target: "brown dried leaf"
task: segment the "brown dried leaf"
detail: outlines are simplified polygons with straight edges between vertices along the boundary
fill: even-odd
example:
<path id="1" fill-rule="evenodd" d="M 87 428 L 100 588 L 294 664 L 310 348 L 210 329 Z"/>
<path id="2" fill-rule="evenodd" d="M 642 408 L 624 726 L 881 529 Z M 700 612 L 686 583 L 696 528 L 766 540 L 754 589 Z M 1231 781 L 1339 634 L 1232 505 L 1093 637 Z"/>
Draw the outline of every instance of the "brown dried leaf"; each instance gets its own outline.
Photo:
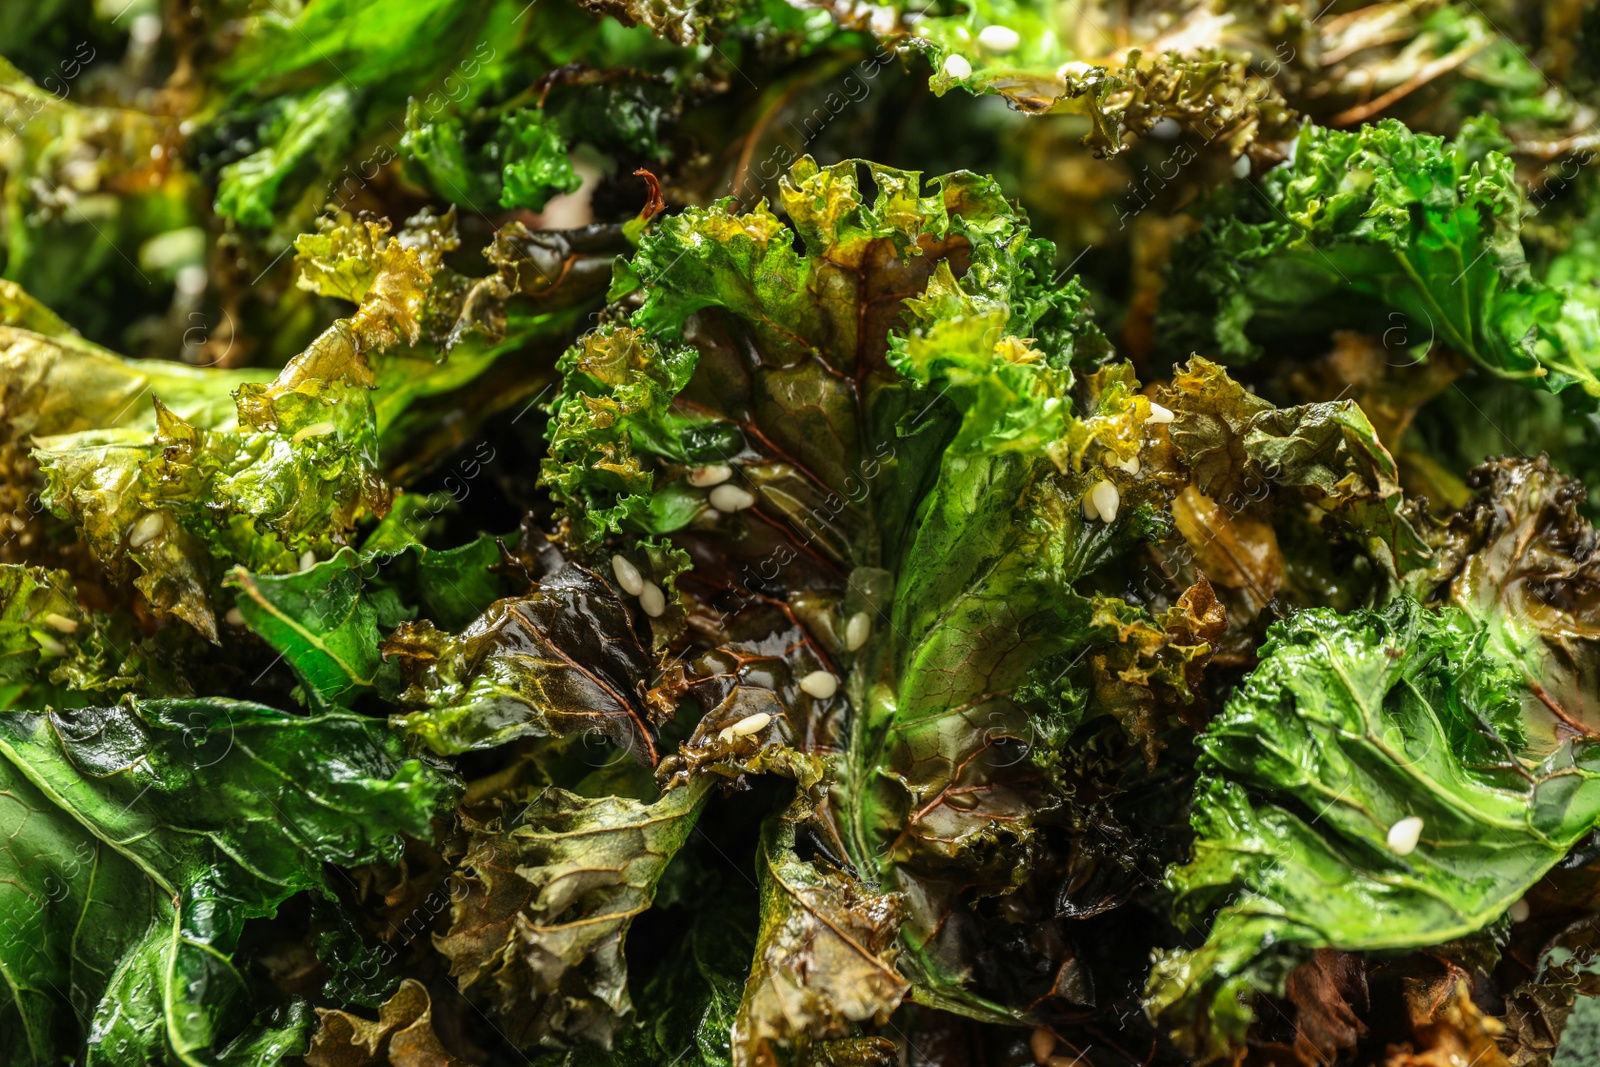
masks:
<path id="1" fill-rule="evenodd" d="M 1406 1009 L 1414 1039 L 1412 1043 L 1388 1048 L 1385 1067 L 1459 1067 L 1464 1063 L 1476 1067 L 1511 1067 L 1494 1040 L 1505 1029 L 1499 1021 L 1484 1014 L 1470 998 L 1470 977 L 1462 968 L 1442 959 L 1443 973 L 1405 977 L 1401 983 Z"/>
<path id="2" fill-rule="evenodd" d="M 499 819 L 480 824 L 463 815 L 472 841 L 453 881 L 451 928 L 434 945 L 451 960 L 451 973 L 465 988 L 492 977 L 500 1014 L 514 1042 L 559 1045 L 586 1040 L 609 1048 L 616 1028 L 632 1011 L 623 946 L 632 920 L 651 905 L 658 881 L 693 829 L 708 792 L 710 778 L 667 792 L 650 804 L 620 796 L 588 798 L 551 786 L 502 825 Z"/>
<path id="3" fill-rule="evenodd" d="M 1504 1018 L 1506 1030 L 1499 1043 L 1514 1064 L 1545 1062 L 1555 1053 L 1578 998 L 1600 996 L 1600 918 L 1590 915 L 1572 923 L 1549 940 L 1540 953 L 1537 974 L 1519 985 L 1506 999 Z"/>
<path id="4" fill-rule="evenodd" d="M 1360 956 L 1331 949 L 1318 949 L 1310 960 L 1291 971 L 1286 982 L 1286 996 L 1296 1009 L 1294 1052 L 1301 1062 L 1311 1067 L 1334 1061 L 1343 1053 L 1355 1048 L 1358 1041 L 1368 1030 L 1361 1017 L 1369 1005 L 1364 962 Z"/>
<path id="5" fill-rule="evenodd" d="M 1092 656 L 1095 684 L 1094 703 L 1120 721 L 1128 738 L 1143 747 L 1147 764 L 1152 767 L 1163 744 L 1158 736 L 1163 725 L 1158 708 L 1164 695 L 1189 704 L 1203 670 L 1227 626 L 1227 617 L 1206 577 L 1202 574 L 1173 607 L 1155 617 L 1131 612 L 1123 600 L 1095 598 L 1091 628 L 1108 636 L 1105 648 Z"/>
<path id="6" fill-rule="evenodd" d="M 372 1021 L 342 1011 L 318 1009 L 319 1027 L 305 1058 L 309 1067 L 471 1067 L 443 1047 L 433 1029 L 430 998 L 426 988 L 415 980 L 405 979 L 392 997 L 380 1007 L 378 1020 Z"/>
<path id="7" fill-rule="evenodd" d="M 821 1063 L 878 1064 L 885 1052 L 881 1039 L 847 1043 L 831 1040 L 851 1037 L 853 1025 L 871 1020 L 884 1021 L 911 989 L 896 967 L 897 931 L 903 910 L 898 896 L 873 893 L 848 873 L 822 859 L 802 860 L 794 851 L 797 825 L 811 817 L 810 805 L 802 798 L 764 828 L 759 860 L 763 918 L 755 958 L 736 1017 L 733 1034 L 733 1067 L 772 1067 L 790 1061 L 789 1049 L 802 1059 L 809 1048 Z"/>
<path id="8" fill-rule="evenodd" d="M 1263 493 L 1258 479 L 1249 477 L 1250 457 L 1243 442 L 1255 418 L 1274 409 L 1270 403 L 1250 393 L 1230 378 L 1220 365 L 1196 356 L 1175 375 L 1169 387 L 1162 392 L 1162 402 L 1174 412 L 1170 435 L 1192 475 L 1197 488 L 1228 511 L 1236 513 L 1249 508 Z"/>
<path id="9" fill-rule="evenodd" d="M 1210 580 L 1226 589 L 1238 591 L 1252 618 L 1275 596 L 1284 583 L 1284 563 L 1275 531 L 1270 524 L 1247 514 L 1231 515 L 1192 485 L 1185 488 L 1173 502 L 1172 511 L 1175 524 L 1194 554 L 1194 564 Z"/>

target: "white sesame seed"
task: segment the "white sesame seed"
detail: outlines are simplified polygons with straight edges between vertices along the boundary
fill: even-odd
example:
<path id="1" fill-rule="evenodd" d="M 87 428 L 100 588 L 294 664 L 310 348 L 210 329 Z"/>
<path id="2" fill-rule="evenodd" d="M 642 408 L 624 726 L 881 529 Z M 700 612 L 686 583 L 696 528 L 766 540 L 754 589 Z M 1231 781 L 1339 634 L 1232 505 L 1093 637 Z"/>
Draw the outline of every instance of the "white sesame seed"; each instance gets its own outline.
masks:
<path id="1" fill-rule="evenodd" d="M 1236 178 L 1241 179 L 1248 177 L 1251 171 L 1251 162 L 1249 156 L 1242 153 L 1232 166 L 1232 173 Z"/>
<path id="2" fill-rule="evenodd" d="M 627 595 L 639 596 L 644 588 L 644 581 L 640 572 L 628 559 L 618 553 L 611 558 L 612 569 L 618 583 Z"/>
<path id="3" fill-rule="evenodd" d="M 718 732 L 718 739 L 724 744 L 731 744 L 734 739 L 733 731 L 731 727 L 725 727 Z"/>
<path id="4" fill-rule="evenodd" d="M 309 425 L 296 432 L 292 438 L 292 443 L 299 444 L 310 438 L 332 434 L 337 429 L 332 421 L 324 421 Z"/>
<path id="5" fill-rule="evenodd" d="M 131 527 L 128 538 L 130 548 L 139 549 L 158 538 L 164 531 L 166 523 L 165 517 L 160 512 L 146 512 Z"/>
<path id="6" fill-rule="evenodd" d="M 1170 424 L 1174 419 L 1174 413 L 1169 409 L 1159 404 L 1151 402 L 1151 415 L 1146 419 L 1144 423 L 1155 425 Z"/>
<path id="7" fill-rule="evenodd" d="M 696 468 L 691 471 L 688 477 L 689 483 L 694 487 L 707 488 L 719 485 L 729 480 L 732 475 L 732 468 L 725 464 L 715 464 Z"/>
<path id="8" fill-rule="evenodd" d="M 151 13 L 144 13 L 132 20 L 129 27 L 130 37 L 134 42 L 147 47 L 155 43 L 160 38 L 162 31 L 162 25 L 160 17 Z"/>
<path id="9" fill-rule="evenodd" d="M 243 614 L 237 606 L 230 608 L 225 614 L 224 619 L 229 625 L 237 627 L 242 627 L 246 625 L 246 621 Z"/>
<path id="10" fill-rule="evenodd" d="M 735 737 L 744 737 L 755 733 L 765 728 L 772 720 L 772 716 L 767 713 L 756 713 L 742 719 L 728 728 Z"/>
<path id="11" fill-rule="evenodd" d="M 1094 69 L 1092 64 L 1079 61 L 1071 61 L 1061 65 L 1056 71 L 1057 77 L 1064 79 L 1071 77 L 1077 77 L 1088 73 Z"/>
<path id="12" fill-rule="evenodd" d="M 1102 521 L 1109 523 L 1115 520 L 1118 511 L 1120 500 L 1119 494 L 1114 484 L 1107 480 L 1102 479 L 1093 486 L 1090 491 L 1090 498 Z"/>
<path id="13" fill-rule="evenodd" d="M 1513 923 L 1521 923 L 1526 921 L 1531 913 L 1531 908 L 1526 899 L 1519 899 L 1510 905 L 1507 913 Z"/>
<path id="14" fill-rule="evenodd" d="M 1083 517 L 1087 520 L 1100 520 L 1101 516 L 1093 501 L 1092 493 L 1086 493 L 1081 501 L 1081 505 Z"/>
<path id="15" fill-rule="evenodd" d="M 1409 855 L 1417 846 L 1424 824 L 1423 818 L 1410 816 L 1400 820 L 1391 826 L 1387 834 L 1387 845 L 1391 851 L 1400 856 Z"/>
<path id="16" fill-rule="evenodd" d="M 749 508 L 757 502 L 754 495 L 737 486 L 725 484 L 714 488 L 709 495 L 710 504 L 721 511 L 733 512 Z"/>
<path id="17" fill-rule="evenodd" d="M 1141 468 L 1137 454 L 1126 461 L 1119 460 L 1114 452 L 1107 451 L 1101 460 L 1105 466 L 1122 470 L 1130 474 L 1137 474 Z"/>
<path id="18" fill-rule="evenodd" d="M 972 68 L 970 62 L 964 57 L 957 53 L 952 53 L 945 58 L 942 67 L 942 72 L 945 76 L 958 80 L 964 80 L 972 74 Z"/>
<path id="19" fill-rule="evenodd" d="M 180 268 L 175 278 L 175 285 L 178 290 L 185 295 L 193 297 L 198 296 L 204 292 L 208 283 L 208 276 L 204 267 L 195 264 L 191 264 Z"/>
<path id="20" fill-rule="evenodd" d="M 866 612 L 858 612 L 850 617 L 845 627 L 845 646 L 848 651 L 856 651 L 865 645 L 871 634 L 871 621 Z"/>
<path id="21" fill-rule="evenodd" d="M 43 650 L 55 656 L 62 657 L 66 656 L 68 649 L 58 641 L 46 635 L 35 633 L 35 639 Z"/>
<path id="22" fill-rule="evenodd" d="M 818 670 L 808 674 L 800 680 L 799 685 L 802 691 L 809 695 L 818 699 L 828 699 L 836 694 L 838 687 L 838 678 L 830 672 L 823 670 Z"/>
<path id="23" fill-rule="evenodd" d="M 75 620 L 52 612 L 43 615 L 43 621 L 58 631 L 67 634 L 75 633 L 79 627 L 79 623 Z"/>
<path id="24" fill-rule="evenodd" d="M 990 51 L 997 53 L 1006 53 L 1016 48 L 1021 42 L 1020 34 L 1009 27 L 1001 25 L 991 25 L 984 28 L 979 34 L 977 38 L 979 45 Z"/>
<path id="25" fill-rule="evenodd" d="M 316 565 L 317 559 L 315 551 L 308 549 L 301 556 L 299 562 L 299 568 L 301 572 L 308 571 Z"/>
<path id="26" fill-rule="evenodd" d="M 654 618 L 662 616 L 667 608 L 664 594 L 660 587 L 652 582 L 645 582 L 639 595 L 640 606 L 648 616 Z"/>

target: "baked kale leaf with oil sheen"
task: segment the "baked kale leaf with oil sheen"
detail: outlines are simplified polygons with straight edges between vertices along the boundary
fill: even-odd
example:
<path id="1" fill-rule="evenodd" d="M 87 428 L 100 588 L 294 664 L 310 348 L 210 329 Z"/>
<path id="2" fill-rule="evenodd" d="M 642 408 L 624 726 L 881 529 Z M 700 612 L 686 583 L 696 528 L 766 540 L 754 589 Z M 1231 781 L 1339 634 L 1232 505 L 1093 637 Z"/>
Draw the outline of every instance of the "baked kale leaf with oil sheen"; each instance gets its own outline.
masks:
<path id="1" fill-rule="evenodd" d="M 506 373 L 506 354 L 570 328 L 585 297 L 600 295 L 595 265 L 607 257 L 560 240 L 544 246 L 515 224 L 493 241 L 487 253 L 496 272 L 472 280 L 445 268 L 442 258 L 458 246 L 453 216 L 420 213 L 397 235 L 387 222 L 338 217 L 296 241 L 300 288 L 355 305 L 274 375 L 123 359 L 73 336 L 45 336 L 17 327 L 0 327 L 0 402 L 13 436 L 0 449 L 25 448 L 44 477 L 43 502 L 71 524 L 115 579 L 131 578 L 157 615 L 180 618 L 215 642 L 219 583 L 234 564 L 262 577 L 298 572 L 352 544 L 359 524 L 386 514 L 395 491 L 387 474 L 415 474 L 507 402 L 505 395 L 472 404 L 474 416 L 442 431 L 418 426 L 431 401 L 454 398 L 487 382 L 515 400 L 549 375 L 555 352 Z M 460 470 L 474 477 L 494 456 L 480 449 Z M 372 680 L 365 669 L 349 683 L 358 688 Z"/>
<path id="2" fill-rule="evenodd" d="M 1532 275 L 1519 234 L 1527 202 L 1492 120 L 1470 123 L 1450 142 L 1389 120 L 1347 131 L 1307 125 L 1288 160 L 1253 187 L 1227 187 L 1204 208 L 1202 229 L 1184 243 L 1169 269 L 1171 289 L 1164 298 L 1160 322 L 1171 347 L 1237 362 L 1256 358 L 1265 339 L 1308 330 L 1365 325 L 1382 334 L 1405 322 L 1406 342 L 1421 359 L 1435 342 L 1497 377 L 1560 392 L 1569 388 L 1600 398 L 1591 308 Z M 1373 322 L 1372 307 L 1391 309 L 1397 316 Z"/>
<path id="3" fill-rule="evenodd" d="M 1247 1002 L 1257 993 L 1280 994 L 1288 971 L 1318 947 L 1375 951 L 1424 947 L 1471 935 L 1493 923 L 1600 821 L 1600 753 L 1589 736 L 1530 746 L 1524 711 L 1529 695 L 1519 666 L 1496 655 L 1493 638 L 1455 608 L 1430 609 L 1402 596 L 1380 611 L 1307 610 L 1275 625 L 1261 649 L 1262 661 L 1199 738 L 1201 774 L 1191 819 L 1197 835 L 1191 862 L 1167 873 L 1180 923 L 1208 930 L 1200 948 L 1169 950 L 1155 960 L 1146 1007 L 1188 1053 L 1212 1060 L 1242 1041 L 1252 1015 Z M 1415 846 L 1408 848 L 1397 823 L 1421 820 Z"/>
<path id="4" fill-rule="evenodd" d="M 1242 516 L 1305 513 L 1333 538 L 1351 539 L 1392 578 L 1428 552 L 1402 510 L 1392 460 L 1351 402 L 1274 409 L 1201 359 L 1162 395 L 1172 410 L 1159 411 L 1091 322 L 1082 288 L 1049 275 L 1049 252 L 988 180 L 962 172 L 925 185 L 918 174 L 871 166 L 874 197 L 862 195 L 858 163 L 822 168 L 803 160 L 779 189 L 788 226 L 765 205 L 738 214 L 725 202 L 658 221 L 612 289 L 634 311 L 585 335 L 563 360 L 544 473 L 576 560 L 449 639 L 415 627 L 390 645 L 416 668 L 406 724 L 442 751 L 587 728 L 576 707 L 675 790 L 709 775 L 787 774 L 806 797 L 767 831 L 758 954 L 736 1016 L 732 1056 L 742 1064 L 782 1055 L 876 1055 L 856 1028 L 884 1018 L 906 997 L 986 1020 L 1026 1019 L 1031 996 L 986 984 L 973 965 L 973 946 L 992 934 L 979 902 L 1023 893 L 1034 873 L 1039 819 L 1060 802 L 1045 770 L 1071 755 L 1047 750 L 1087 716 L 1111 714 L 1154 762 L 1163 704 L 1191 702 L 1226 618 L 1201 572 L 1164 591 L 1163 610 L 1146 610 L 1093 586 L 1146 541 L 1171 537 L 1174 496 L 1200 483 Z M 776 947 L 823 928 L 856 931 L 827 966 L 798 967 Z M 674 753 L 659 743 L 672 718 L 692 732 Z M 825 851 L 802 859 L 789 840 L 823 841 Z"/>
<path id="5" fill-rule="evenodd" d="M 114 707 L 0 715 L 0 831 L 9 846 L 0 853 L 0 912 L 7 935 L 0 944 L 0 1026 L 8 1038 L 0 1062 L 25 1067 L 75 1062 L 133 1067 L 153 1063 L 272 1064 L 305 1050 L 311 1018 L 305 1002 L 259 997 L 238 951 L 245 920 L 273 915 L 281 903 L 302 890 L 328 894 L 325 867 L 398 858 L 401 833 L 424 834 L 446 786 L 436 773 L 400 754 L 400 743 L 377 722 L 341 714 L 302 717 L 224 698 L 169 701 L 133 701 Z M 337 753 L 337 758 L 307 760 L 306 753 Z"/>
<path id="6" fill-rule="evenodd" d="M 1582 485 L 1554 470 L 1547 460 L 1505 457 L 1486 463 L 1470 473 L 1468 483 L 1479 490 L 1478 496 L 1453 517 L 1438 537 L 1441 542 L 1436 580 L 1448 579 L 1447 597 L 1487 632 L 1495 656 L 1515 666 L 1526 687 L 1524 701 L 1530 746 L 1542 755 L 1570 738 L 1600 734 L 1600 555 L 1596 530 L 1577 510 L 1585 497 Z"/>
<path id="7" fill-rule="evenodd" d="M 383 678 L 382 636 L 410 622 L 420 613 L 445 625 L 466 625 L 501 595 L 503 581 L 490 570 L 502 562 L 497 541 L 487 535 L 451 549 L 429 549 L 404 530 L 415 504 L 402 504 L 389 516 L 400 521 L 381 525 L 359 552 L 344 546 L 330 558 L 291 574 L 253 574 L 241 567 L 231 569 L 223 584 L 236 592 L 235 607 L 243 624 L 277 650 L 301 683 L 307 703 L 318 710 L 349 706 L 362 694 L 398 687 L 397 670 Z"/>
<path id="8" fill-rule="evenodd" d="M 176 368 L 141 375 L 142 368 L 87 346 L 74 346 L 53 360 L 24 347 L 18 357 L 38 369 L 15 401 L 25 421 L 40 421 L 50 399 L 108 366 L 129 401 L 115 408 L 115 389 L 67 427 L 32 429 L 32 454 L 47 482 L 44 500 L 57 515 L 71 521 L 102 563 L 116 575 L 139 574 L 134 583 L 157 613 L 182 619 L 212 641 L 217 635 L 213 597 L 222 567 L 231 562 L 271 574 L 299 570 L 308 552 L 313 560 L 334 553 L 362 518 L 386 513 L 393 490 L 381 477 L 369 355 L 418 338 L 429 285 L 448 237 L 436 229 L 403 242 L 389 235 L 385 224 L 345 224 L 301 239 L 302 287 L 357 303 L 355 313 L 333 324 L 269 381 L 223 372 Z"/>
<path id="9" fill-rule="evenodd" d="M 675 713 L 701 716 L 689 739 L 660 762 L 660 776 L 677 789 L 705 774 L 787 773 L 806 792 L 821 774 L 827 789 L 768 829 L 762 859 L 764 908 L 756 960 L 734 1023 L 734 1062 L 765 1063 L 775 1048 L 874 1057 L 854 1026 L 885 1018 L 908 993 L 985 1018 L 1016 1020 L 1027 1010 L 983 991 L 967 967 L 967 943 L 981 928 L 970 907 L 978 895 L 1007 893 L 1029 877 L 1033 818 L 1051 803 L 1028 753 L 1035 693 L 1087 644 L 1160 627 L 1135 607 L 1118 626 L 1097 624 L 1093 602 L 1072 585 L 1143 538 L 1163 532 L 1170 480 L 1162 463 L 1135 474 L 1132 459 L 1166 438 L 1127 368 L 1101 368 L 1110 347 L 1089 319 L 1082 288 L 1050 277 L 1048 245 L 1033 238 L 990 180 L 960 172 L 923 185 L 920 175 L 872 165 L 873 198 L 862 195 L 856 162 L 823 168 L 802 160 L 780 191 L 792 229 L 763 205 L 739 215 L 725 202 L 661 220 L 620 273 L 612 295 L 638 301 L 629 318 L 586 335 L 565 359 L 544 472 L 575 548 L 596 555 L 595 573 L 628 610 L 637 602 L 625 586 L 660 576 L 628 547 L 643 535 L 667 539 L 686 558 L 667 609 L 686 612 L 682 652 L 635 684 L 684 695 Z M 813 945 L 827 966 L 801 967 L 781 947 L 840 929 Z M 1118 502 L 1088 519 L 1083 499 L 1102 482 Z M 828 852 L 803 859 L 788 843 L 800 828 Z M 1183 673 L 1128 670 L 1132 685 Z M 1209 646 L 1199 638 L 1181 656 L 1202 664 Z"/>
<path id="10" fill-rule="evenodd" d="M 1093 0 L 1081 7 L 1070 0 L 978 0 L 953 13 L 933 13 L 909 3 L 890 24 L 875 12 L 867 22 L 888 42 L 925 56 L 932 69 L 929 86 L 940 95 L 957 90 L 999 96 L 1026 114 L 1080 114 L 1090 121 L 1084 143 L 1100 155 L 1114 155 L 1161 122 L 1177 123 L 1238 155 L 1258 139 L 1275 142 L 1289 135 L 1295 116 L 1275 80 L 1304 45 L 1302 17 L 1292 4 L 1267 5 L 1219 18 L 1212 4 L 1184 2 L 1119 7 Z"/>
<path id="11" fill-rule="evenodd" d="M 650 802 L 619 795 L 586 796 L 553 786 L 542 790 L 529 802 L 509 805 L 485 822 L 465 820 L 470 844 L 452 883 L 450 928 L 436 942 L 462 987 L 488 986 L 518 1044 L 586 1042 L 608 1047 L 632 1009 L 624 951 L 628 928 L 650 906 L 666 867 L 685 844 L 708 797 L 709 779 L 688 788 L 666 791 Z"/>

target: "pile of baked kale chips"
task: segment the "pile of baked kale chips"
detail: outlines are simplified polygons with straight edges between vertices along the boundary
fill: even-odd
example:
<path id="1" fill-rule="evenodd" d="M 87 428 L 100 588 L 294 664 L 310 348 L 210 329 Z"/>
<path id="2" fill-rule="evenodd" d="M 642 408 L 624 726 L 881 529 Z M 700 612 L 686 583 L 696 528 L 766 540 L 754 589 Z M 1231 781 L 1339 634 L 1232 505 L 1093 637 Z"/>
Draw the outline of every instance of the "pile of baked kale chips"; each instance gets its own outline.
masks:
<path id="1" fill-rule="evenodd" d="M 43 0 L 0 8 L 0 1065 L 705 1067 L 1585 1066 L 1600 1054 L 1600 497 L 1600 147 L 1600 12 L 1576 0 L 929 0 L 919 6 L 826 0 Z"/>

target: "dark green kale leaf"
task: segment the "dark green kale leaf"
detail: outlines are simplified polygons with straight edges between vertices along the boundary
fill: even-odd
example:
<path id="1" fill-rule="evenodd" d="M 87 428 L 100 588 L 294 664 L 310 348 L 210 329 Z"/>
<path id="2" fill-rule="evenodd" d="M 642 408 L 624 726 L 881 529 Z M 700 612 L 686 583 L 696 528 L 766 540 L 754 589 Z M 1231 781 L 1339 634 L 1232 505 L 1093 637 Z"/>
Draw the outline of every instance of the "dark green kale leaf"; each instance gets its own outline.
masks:
<path id="1" fill-rule="evenodd" d="M 208 688 L 223 689 L 233 680 L 208 657 L 209 645 L 186 627 L 167 627 L 146 634 L 133 613 L 127 610 L 89 611 L 80 602 L 79 593 L 67 571 L 9 564 L 0 566 L 0 711 L 38 711 L 103 704 L 130 694 L 146 697 L 186 697 Z"/>
<path id="2" fill-rule="evenodd" d="M 130 1066 L 159 1062 L 275 1063 L 304 1049 L 311 1016 L 303 1002 L 274 1007 L 254 996 L 238 948 L 246 920 L 272 915 L 283 901 L 304 889 L 327 894 L 325 864 L 351 865 L 398 856 L 401 833 L 424 834 L 447 785 L 434 771 L 401 756 L 398 741 L 374 721 L 336 714 L 305 718 L 234 700 L 131 701 L 119 707 L 0 715 L 0 785 L 6 798 L 0 903 L 8 935 L 0 949 L 0 970 L 8 976 L 0 1017 L 13 1040 L 7 1062 L 43 1066 L 68 1059 Z M 339 753 L 338 758 L 307 762 L 306 752 Z"/>
<path id="3" fill-rule="evenodd" d="M 586 335 L 564 358 L 543 477 L 559 504 L 560 538 L 580 559 L 450 639 L 419 628 L 389 647 L 417 669 L 406 724 L 442 751 L 584 731 L 583 706 L 597 729 L 657 769 L 666 786 L 776 772 L 796 779 L 815 811 L 789 817 L 822 852 L 776 866 L 850 904 L 877 949 L 856 960 L 878 978 L 840 989 L 822 970 L 776 1001 L 809 1004 L 801 1016 L 771 1011 L 781 961 L 758 962 L 741 1011 L 737 1062 L 858 1036 L 855 1026 L 892 1010 L 909 988 L 920 1001 L 991 1021 L 1027 1018 L 1023 994 L 985 986 L 972 967 L 972 945 L 985 936 L 984 899 L 1018 895 L 1034 876 L 1040 823 L 1061 800 L 1050 791 L 1066 752 L 1048 751 L 1088 716 L 1112 714 L 1155 761 L 1167 708 L 1191 702 L 1226 620 L 1203 571 L 1153 592 L 1151 609 L 1103 593 L 1094 582 L 1151 540 L 1171 548 L 1177 495 L 1211 488 L 1236 525 L 1294 516 L 1356 545 L 1393 584 L 1428 554 L 1404 511 L 1393 462 L 1362 414 L 1349 402 L 1276 410 L 1200 360 L 1154 403 L 1125 367 L 1105 366 L 1107 344 L 1086 314 L 1082 289 L 1050 277 L 1048 252 L 985 179 L 957 173 L 924 190 L 918 175 L 874 166 L 875 197 L 862 196 L 855 163 L 822 168 L 803 160 L 781 190 L 791 229 L 763 205 L 740 215 L 724 203 L 663 219 L 646 232 L 611 290 L 633 312 Z M 770 901 L 761 927 L 774 939 L 791 921 Z M 684 741 L 673 754 L 655 747 L 668 722 Z"/>
<path id="4" fill-rule="evenodd" d="M 332 557 L 296 573 L 255 575 L 238 566 L 224 578 L 224 585 L 237 590 L 236 608 L 241 622 L 280 653 L 302 685 L 310 705 L 317 710 L 348 706 L 363 693 L 397 688 L 399 679 L 383 676 L 382 642 L 385 635 L 410 622 L 419 612 L 448 626 L 465 626 L 503 594 L 503 581 L 490 570 L 501 564 L 501 551 L 495 539 L 485 535 L 454 549 L 434 550 L 380 528 L 359 553 L 345 546 Z"/>
<path id="5" fill-rule="evenodd" d="M 237 608 L 245 624 L 282 653 L 307 693 L 311 706 L 319 711 L 348 705 L 355 694 L 374 687 L 380 662 L 377 609 L 364 588 L 362 568 L 354 552 L 346 546 L 329 559 L 295 574 L 254 576 L 239 567 L 229 574 L 227 582 L 238 590 Z"/>
<path id="6" fill-rule="evenodd" d="M 15 707 L 37 676 L 40 665 L 53 657 L 65 657 L 69 651 L 62 639 L 78 631 L 80 613 L 68 575 L 64 572 L 13 565 L 0 565 L 0 708 Z"/>
<path id="7" fill-rule="evenodd" d="M 474 3 L 469 0 L 319 0 L 289 12 L 265 8 L 236 21 L 232 46 L 210 69 L 208 120 L 196 134 L 215 173 L 217 215 L 287 243 L 329 202 L 349 207 L 402 155 L 438 197 L 480 215 L 511 207 L 541 207 L 548 196 L 577 184 L 564 146 L 586 138 L 584 129 L 557 129 L 519 93 L 542 80 L 585 67 L 603 71 L 632 68 L 642 73 L 622 79 L 622 85 L 651 80 L 650 72 L 685 68 L 685 52 L 607 19 L 599 23 L 577 4 Z M 484 131 L 475 130 L 476 116 L 495 114 Z M 699 63 L 721 64 L 722 58 L 713 52 Z"/>
<path id="8" fill-rule="evenodd" d="M 291 15 L 267 9 L 248 17 L 233 49 L 213 70 L 219 115 L 233 131 L 249 129 L 248 153 L 225 164 L 217 175 L 216 213 L 248 227 L 286 229 L 286 241 L 329 199 L 342 198 L 345 175 L 337 165 L 379 128 L 385 117 L 398 126 L 408 96 L 416 96 L 437 110 L 448 102 L 446 92 L 459 101 L 474 99 L 508 71 L 508 42 L 496 34 L 509 28 L 515 11 L 510 3 L 467 4 L 454 0 L 357 4 L 334 0 L 307 5 Z M 355 167 L 368 179 L 372 165 L 394 159 L 393 146 L 380 145 Z"/>
<path id="9" fill-rule="evenodd" d="M 976 1018 L 1018 1022 L 1048 990 L 988 986 L 971 959 L 994 920 L 988 899 L 1055 899 L 1035 861 L 1072 753 L 1059 748 L 1086 717 L 1113 715 L 1154 764 L 1170 709 L 1193 702 L 1226 620 L 1204 570 L 1191 561 L 1144 593 L 1149 608 L 1113 595 L 1114 565 L 1154 542 L 1175 552 L 1183 514 L 1250 531 L 1278 521 L 1321 528 L 1307 538 L 1350 543 L 1393 588 L 1429 554 L 1404 508 L 1393 461 L 1360 411 L 1348 402 L 1275 409 L 1199 359 L 1154 401 L 1108 353 L 1078 284 L 1051 277 L 1048 252 L 986 179 L 957 173 L 925 189 L 918 174 L 873 167 L 874 197 L 862 195 L 856 163 L 823 168 L 804 160 L 781 189 L 789 226 L 763 205 L 740 215 L 726 202 L 664 218 L 647 229 L 611 291 L 631 312 L 590 332 L 563 358 L 543 478 L 558 504 L 556 543 L 570 554 L 453 637 L 424 622 L 405 625 L 385 647 L 408 675 L 400 723 L 440 753 L 480 750 L 529 737 L 551 752 L 594 732 L 655 769 L 669 796 L 703 781 L 776 773 L 793 779 L 804 798 L 768 830 L 765 855 L 775 887 L 763 911 L 761 944 L 783 944 L 789 930 L 848 926 L 874 947 L 797 975 L 781 952 L 758 949 L 730 1053 L 739 1064 L 799 1053 L 877 1056 L 860 1030 L 908 996 Z M 599 994 L 580 1019 L 514 1016 L 521 1040 L 563 1043 L 610 1033 L 627 1007 Z M 458 973 L 485 974 L 501 966 L 500 938 L 461 947 Z M 578 953 L 546 977 L 585 973 Z"/>

